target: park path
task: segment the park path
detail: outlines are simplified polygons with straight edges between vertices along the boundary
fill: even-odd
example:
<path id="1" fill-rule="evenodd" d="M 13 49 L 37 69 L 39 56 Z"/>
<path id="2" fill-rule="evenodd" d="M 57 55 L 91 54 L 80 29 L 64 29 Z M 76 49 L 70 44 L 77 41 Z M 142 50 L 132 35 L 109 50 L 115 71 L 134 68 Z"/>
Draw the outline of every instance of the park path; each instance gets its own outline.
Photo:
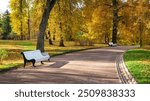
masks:
<path id="1" fill-rule="evenodd" d="M 129 46 L 119 46 L 117 47 L 109 47 L 97 49 L 93 49 L 77 52 L 67 54 L 54 57 L 51 60 L 51 62 L 46 62 L 42 65 L 37 63 L 35 68 L 31 67 L 21 68 L 0 74 L 0 83 L 2 84 L 6 83 L 7 84 L 13 83 L 12 84 L 20 83 L 18 84 L 105 84 L 103 83 L 110 84 L 117 84 L 121 83 L 120 79 L 119 78 L 116 66 L 116 58 L 125 52 L 125 51 L 135 47 Z"/>

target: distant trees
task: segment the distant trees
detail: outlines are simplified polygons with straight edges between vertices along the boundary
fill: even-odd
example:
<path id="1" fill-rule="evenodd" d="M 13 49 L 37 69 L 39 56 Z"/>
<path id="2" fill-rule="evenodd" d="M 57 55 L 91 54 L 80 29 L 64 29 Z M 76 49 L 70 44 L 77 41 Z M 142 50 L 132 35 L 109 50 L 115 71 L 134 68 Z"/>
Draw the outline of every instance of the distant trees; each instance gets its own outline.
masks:
<path id="1" fill-rule="evenodd" d="M 123 29 L 121 30 L 123 30 L 120 36 L 121 36 L 122 40 L 126 40 L 123 37 L 127 36 L 128 40 L 128 43 L 133 44 L 137 44 L 137 42 L 140 46 L 141 47 L 145 44 L 150 44 L 150 39 L 149 41 L 150 35 L 149 37 L 150 29 L 150 17 L 149 19 L 150 14 L 150 10 L 149 8 L 150 4 L 149 0 L 128 0 L 127 3 L 128 6 L 124 9 L 128 9 L 127 10 L 123 10 L 121 11 L 122 17 L 123 18 L 120 24 Z"/>
<path id="2" fill-rule="evenodd" d="M 139 35 L 139 39 L 140 47 L 142 47 L 144 43 L 144 41 L 147 41 L 143 39 L 147 38 L 145 36 L 145 35 L 148 36 L 148 35 L 145 34 L 148 34 L 150 29 L 149 26 L 150 20 L 149 15 L 150 17 L 150 12 L 149 7 L 150 5 L 149 2 L 150 4 L 149 0 L 144 0 L 142 1 L 138 1 L 136 6 L 137 16 L 137 25 L 138 23 L 137 29 L 139 30 L 137 30 Z"/>
<path id="3" fill-rule="evenodd" d="M 0 31 L 2 39 L 8 39 L 12 29 L 11 30 L 10 19 L 10 15 L 8 10 L 1 16 L 0 20 L 1 18 L 0 23 L 0 27 L 1 27 Z"/>
<path id="4" fill-rule="evenodd" d="M 0 37 L 2 33 L 2 14 L 0 14 Z"/>
<path id="5" fill-rule="evenodd" d="M 13 32 L 17 34 L 17 36 L 21 37 L 18 39 L 22 40 L 26 39 L 30 39 L 30 31 L 31 33 L 30 24 L 31 23 L 30 20 L 31 22 L 30 15 L 32 2 L 31 1 L 33 0 L 10 0 L 10 5 L 11 13 L 10 15 L 11 19 L 11 23 Z"/>

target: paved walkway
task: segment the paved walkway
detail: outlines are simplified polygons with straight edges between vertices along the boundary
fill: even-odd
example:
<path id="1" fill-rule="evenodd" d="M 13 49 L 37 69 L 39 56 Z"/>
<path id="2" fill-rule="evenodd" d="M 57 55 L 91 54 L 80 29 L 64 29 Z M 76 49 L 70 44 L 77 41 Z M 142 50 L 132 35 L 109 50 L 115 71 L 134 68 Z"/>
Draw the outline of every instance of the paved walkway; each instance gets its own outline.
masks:
<path id="1" fill-rule="evenodd" d="M 94 49 L 83 51 L 68 54 L 59 56 L 57 56 L 51 59 L 51 62 L 47 62 L 43 65 L 37 63 L 35 68 L 29 67 L 25 68 L 21 68 L 14 70 L 1 74 L 0 75 L 0 83 L 4 83 L 8 84 L 11 83 L 16 84 L 14 83 L 25 84 L 34 84 L 38 83 L 39 84 L 43 83 L 50 84 L 99 84 L 104 84 L 102 83 L 111 84 L 116 84 L 121 83 L 118 74 L 116 67 L 116 58 L 119 56 L 128 49 L 132 48 L 134 47 L 123 47 L 120 46 L 116 47 L 110 47 L 98 49 Z"/>

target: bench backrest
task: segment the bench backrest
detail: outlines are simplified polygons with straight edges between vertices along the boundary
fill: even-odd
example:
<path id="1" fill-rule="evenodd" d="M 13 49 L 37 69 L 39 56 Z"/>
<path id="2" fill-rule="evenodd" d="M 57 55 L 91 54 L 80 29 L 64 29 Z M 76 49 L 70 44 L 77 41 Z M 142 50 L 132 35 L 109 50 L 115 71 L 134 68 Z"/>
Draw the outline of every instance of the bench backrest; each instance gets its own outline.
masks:
<path id="1" fill-rule="evenodd" d="M 29 51 L 23 52 L 24 55 L 27 60 L 36 59 L 38 59 L 43 56 L 44 55 L 42 55 L 40 50 L 36 50 L 34 51 Z"/>

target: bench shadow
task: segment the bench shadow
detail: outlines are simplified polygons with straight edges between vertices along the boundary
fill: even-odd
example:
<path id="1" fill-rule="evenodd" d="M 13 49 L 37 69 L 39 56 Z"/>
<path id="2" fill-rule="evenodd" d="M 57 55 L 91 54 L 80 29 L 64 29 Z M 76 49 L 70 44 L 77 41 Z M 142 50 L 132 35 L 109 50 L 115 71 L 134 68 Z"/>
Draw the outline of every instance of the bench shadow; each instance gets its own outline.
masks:
<path id="1" fill-rule="evenodd" d="M 52 68 L 60 68 L 69 63 L 68 61 L 55 61 L 55 63 L 51 65 L 48 65 Z"/>

